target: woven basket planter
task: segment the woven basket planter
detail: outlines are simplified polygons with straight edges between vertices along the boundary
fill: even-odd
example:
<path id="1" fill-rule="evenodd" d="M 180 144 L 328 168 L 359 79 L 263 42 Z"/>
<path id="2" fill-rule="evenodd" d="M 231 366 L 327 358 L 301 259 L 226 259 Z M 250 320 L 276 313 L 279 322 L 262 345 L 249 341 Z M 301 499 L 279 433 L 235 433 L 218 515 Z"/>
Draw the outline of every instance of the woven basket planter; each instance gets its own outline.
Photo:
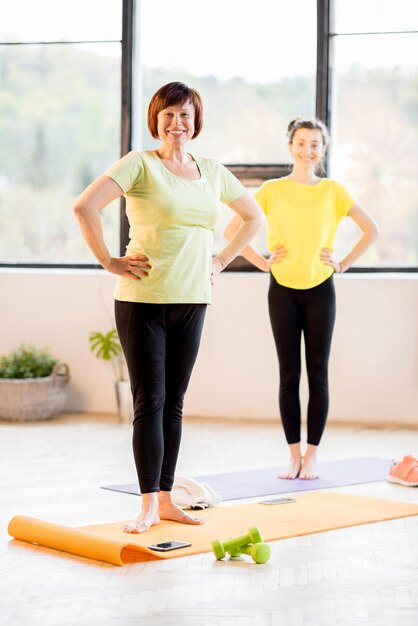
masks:
<path id="1" fill-rule="evenodd" d="M 68 395 L 69 368 L 66 364 L 60 363 L 55 366 L 51 375 L 47 377 L 27 379 L 0 379 L 0 419 L 24 421 L 37 420 L 43 420 L 52 418 L 62 410 Z"/>

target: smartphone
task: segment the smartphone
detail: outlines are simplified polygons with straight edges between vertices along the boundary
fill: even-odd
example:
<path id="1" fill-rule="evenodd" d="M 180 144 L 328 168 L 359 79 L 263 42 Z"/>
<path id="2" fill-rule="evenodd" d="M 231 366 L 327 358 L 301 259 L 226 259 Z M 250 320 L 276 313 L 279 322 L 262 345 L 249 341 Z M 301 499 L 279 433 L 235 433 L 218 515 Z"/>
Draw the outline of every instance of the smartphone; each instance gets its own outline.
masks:
<path id="1" fill-rule="evenodd" d="M 260 501 L 259 503 L 262 504 L 272 505 L 289 503 L 296 502 L 296 500 L 291 498 L 287 498 L 283 497 L 285 498 L 277 498 L 269 500 Z"/>
<path id="2" fill-rule="evenodd" d="M 168 541 L 164 542 L 146 546 L 150 549 L 157 551 L 163 551 L 163 552 L 182 548 L 191 546 L 192 544 L 188 542 L 174 541 Z"/>

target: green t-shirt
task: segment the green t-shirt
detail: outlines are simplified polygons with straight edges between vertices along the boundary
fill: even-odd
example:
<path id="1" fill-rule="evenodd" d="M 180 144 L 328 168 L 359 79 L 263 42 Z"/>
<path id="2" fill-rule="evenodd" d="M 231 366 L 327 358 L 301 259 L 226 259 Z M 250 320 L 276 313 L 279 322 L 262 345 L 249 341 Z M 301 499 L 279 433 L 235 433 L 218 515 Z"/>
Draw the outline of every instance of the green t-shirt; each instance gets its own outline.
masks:
<path id="1" fill-rule="evenodd" d="M 256 193 L 255 197 L 267 217 L 267 247 L 272 253 L 277 245 L 284 245 L 287 250 L 287 256 L 283 261 L 272 264 L 271 271 L 277 282 L 284 286 L 296 289 L 307 289 L 319 285 L 332 275 L 333 268 L 323 263 L 319 257 L 322 248 L 333 249 L 337 227 L 342 218 L 348 214 L 355 201 L 341 184 L 329 179 L 323 179 L 315 185 L 306 185 L 285 177 L 265 182 Z"/>
<path id="2" fill-rule="evenodd" d="M 201 174 L 200 179 L 188 180 L 171 173 L 165 166 L 155 151 L 138 151 L 134 150 L 125 156 L 104 172 L 121 187 L 126 198 L 126 210 L 130 227 L 127 254 L 142 253 L 148 257 L 152 266 L 148 276 L 136 281 L 119 275 L 114 295 L 116 300 L 149 303 L 211 303 L 210 279 L 213 237 L 221 209 L 221 202 L 228 204 L 237 199 L 245 190 L 241 183 L 222 165 L 213 159 L 193 157 Z"/>

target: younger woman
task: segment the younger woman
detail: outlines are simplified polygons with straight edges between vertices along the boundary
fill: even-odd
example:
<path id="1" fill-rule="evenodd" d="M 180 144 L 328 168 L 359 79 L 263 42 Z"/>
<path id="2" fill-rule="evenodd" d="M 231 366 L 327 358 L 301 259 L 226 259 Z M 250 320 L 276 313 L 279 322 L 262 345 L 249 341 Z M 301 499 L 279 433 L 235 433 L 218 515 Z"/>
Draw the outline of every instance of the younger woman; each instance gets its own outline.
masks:
<path id="1" fill-rule="evenodd" d="M 273 253 L 267 260 L 248 245 L 241 254 L 264 272 L 272 271 L 268 297 L 270 318 L 279 361 L 280 379 L 279 403 L 282 422 L 290 453 L 290 464 L 280 478 L 317 479 L 317 451 L 325 426 L 328 410 L 328 363 L 335 317 L 335 293 L 332 274 L 345 272 L 367 249 L 378 235 L 377 226 L 368 213 L 360 207 L 339 182 L 317 176 L 329 142 L 328 132 L 322 121 L 297 118 L 288 125 L 289 150 L 293 160 L 292 172 L 283 178 L 266 181 L 254 196 L 267 216 L 267 247 Z M 339 223 L 344 216 L 348 216 L 362 229 L 363 235 L 350 252 L 341 260 L 335 260 L 333 253 L 334 240 Z M 301 413 L 299 395 L 299 385 L 301 369 L 301 337 L 303 333 L 309 388 L 309 399 L 307 415 L 307 447 L 303 456 L 301 450 Z M 233 237 L 240 225 L 240 218 L 235 216 L 224 233 L 229 240 Z"/>

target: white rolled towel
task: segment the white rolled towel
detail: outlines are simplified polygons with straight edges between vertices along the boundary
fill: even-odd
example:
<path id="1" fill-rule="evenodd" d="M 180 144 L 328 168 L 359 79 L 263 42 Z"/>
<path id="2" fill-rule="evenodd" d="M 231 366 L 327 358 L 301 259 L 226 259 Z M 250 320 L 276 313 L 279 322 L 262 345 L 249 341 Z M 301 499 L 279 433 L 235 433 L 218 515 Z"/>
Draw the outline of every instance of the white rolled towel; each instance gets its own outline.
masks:
<path id="1" fill-rule="evenodd" d="M 189 509 L 200 510 L 215 506 L 221 502 L 221 498 L 219 494 L 206 483 L 200 482 L 190 478 L 176 475 L 174 479 L 174 483 L 172 493 L 173 500 L 177 506 L 183 509 Z"/>

